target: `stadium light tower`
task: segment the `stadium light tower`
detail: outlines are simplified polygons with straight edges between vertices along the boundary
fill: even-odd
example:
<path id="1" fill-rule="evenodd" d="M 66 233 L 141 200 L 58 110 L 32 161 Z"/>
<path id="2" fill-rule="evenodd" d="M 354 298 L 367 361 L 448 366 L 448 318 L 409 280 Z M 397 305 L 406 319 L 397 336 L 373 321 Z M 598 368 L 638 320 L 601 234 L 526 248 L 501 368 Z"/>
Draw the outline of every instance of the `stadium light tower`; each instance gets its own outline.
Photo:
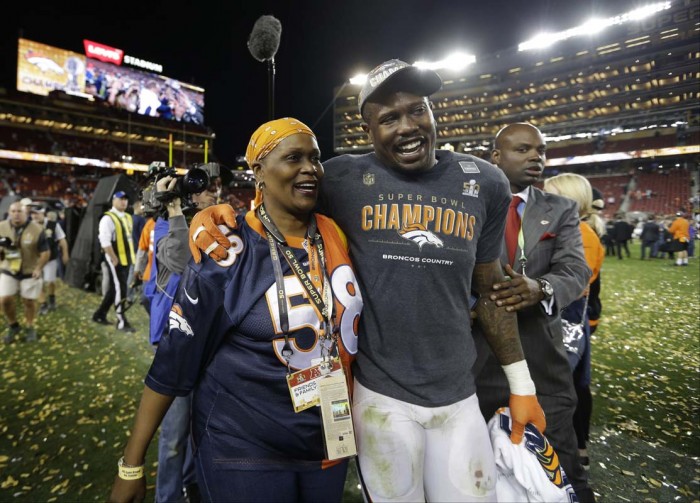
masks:
<path id="1" fill-rule="evenodd" d="M 580 25 L 557 33 L 541 33 L 530 39 L 518 45 L 518 50 L 521 51 L 546 48 L 562 40 L 565 40 L 577 36 L 590 35 L 595 34 L 610 26 L 623 24 L 634 21 L 638 21 L 651 16 L 661 11 L 670 9 L 671 5 L 671 1 L 665 1 L 644 6 L 633 10 L 623 14 L 604 19 L 591 19 Z"/>
<path id="2" fill-rule="evenodd" d="M 455 71 L 461 70 L 467 67 L 467 66 L 476 62 L 476 57 L 473 55 L 460 52 L 455 52 L 440 60 L 434 62 L 424 61 L 418 61 L 414 63 L 414 66 L 424 69 L 440 70 L 441 69 Z"/>
<path id="3" fill-rule="evenodd" d="M 365 73 L 359 73 L 349 79 L 350 84 L 359 86 L 363 85 L 367 78 L 367 74 Z"/>
<path id="4" fill-rule="evenodd" d="M 442 70 L 458 71 L 467 67 L 467 66 L 476 62 L 476 57 L 473 55 L 460 52 L 455 52 L 440 60 L 432 62 L 426 61 L 417 61 L 413 63 L 413 66 L 423 69 Z M 349 84 L 359 86 L 363 85 L 367 77 L 367 73 L 359 73 L 349 79 Z"/>

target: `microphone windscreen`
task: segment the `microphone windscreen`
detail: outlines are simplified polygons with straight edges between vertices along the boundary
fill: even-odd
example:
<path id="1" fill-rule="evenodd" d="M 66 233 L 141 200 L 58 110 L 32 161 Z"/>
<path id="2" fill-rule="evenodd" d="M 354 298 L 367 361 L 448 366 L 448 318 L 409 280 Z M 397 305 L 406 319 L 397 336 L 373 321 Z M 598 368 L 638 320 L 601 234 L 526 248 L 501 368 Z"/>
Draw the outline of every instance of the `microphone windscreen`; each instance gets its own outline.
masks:
<path id="1" fill-rule="evenodd" d="M 252 56 L 257 60 L 262 62 L 273 59 L 279 47 L 282 27 L 280 21 L 272 15 L 262 15 L 255 23 L 249 37 L 247 45 Z"/>

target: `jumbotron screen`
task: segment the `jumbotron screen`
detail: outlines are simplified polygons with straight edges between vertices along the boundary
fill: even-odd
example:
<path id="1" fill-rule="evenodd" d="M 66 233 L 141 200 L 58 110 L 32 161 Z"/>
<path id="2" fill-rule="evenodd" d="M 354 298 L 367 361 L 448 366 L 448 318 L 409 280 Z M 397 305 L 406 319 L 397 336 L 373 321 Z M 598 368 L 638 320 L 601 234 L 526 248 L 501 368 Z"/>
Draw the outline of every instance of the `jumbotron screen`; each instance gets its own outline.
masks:
<path id="1" fill-rule="evenodd" d="M 68 93 L 78 93 L 90 95 L 117 108 L 144 115 L 203 125 L 204 121 L 204 89 L 199 87 L 160 75 L 93 59 L 81 54 L 20 38 L 18 44 L 17 90 L 47 96 L 52 90 L 61 90 Z"/>

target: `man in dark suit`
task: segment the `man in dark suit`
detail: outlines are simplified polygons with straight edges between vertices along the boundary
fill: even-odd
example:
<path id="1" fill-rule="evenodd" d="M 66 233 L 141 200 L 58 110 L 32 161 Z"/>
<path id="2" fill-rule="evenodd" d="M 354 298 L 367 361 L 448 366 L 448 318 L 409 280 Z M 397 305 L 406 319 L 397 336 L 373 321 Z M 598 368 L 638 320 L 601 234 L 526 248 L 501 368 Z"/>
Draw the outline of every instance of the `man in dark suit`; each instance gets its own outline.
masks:
<path id="1" fill-rule="evenodd" d="M 632 238 L 634 226 L 624 219 L 624 213 L 618 213 L 615 215 L 614 232 L 615 240 L 618 259 L 623 260 L 622 250 L 623 248 L 628 259 L 631 256 L 628 243 Z"/>
<path id="2" fill-rule="evenodd" d="M 558 454 L 561 464 L 581 501 L 594 501 L 594 494 L 588 484 L 587 475 L 579 460 L 573 417 L 577 402 L 567 356 L 563 345 L 560 310 L 580 296 L 586 287 L 591 273 L 584 258 L 577 205 L 572 200 L 543 192 L 532 185 L 540 179 L 544 168 L 546 144 L 539 130 L 528 123 L 516 123 L 505 127 L 497 134 L 491 159 L 506 175 L 510 184 L 519 217 L 515 216 L 515 204 L 509 214 L 501 260 L 510 281 L 496 284 L 491 299 L 508 311 L 516 311 L 521 342 L 547 421 L 545 434 Z M 492 417 L 497 408 L 507 405 L 509 393 L 505 376 L 482 335 L 477 321 L 474 332 L 478 353 L 474 371 L 481 410 L 487 420 Z"/>
<path id="3" fill-rule="evenodd" d="M 656 215 L 651 214 L 643 225 L 640 238 L 641 240 L 641 258 L 643 261 L 646 257 L 645 251 L 649 249 L 649 258 L 656 258 L 658 250 L 658 244 L 660 236 L 660 228 L 655 216 Z"/>

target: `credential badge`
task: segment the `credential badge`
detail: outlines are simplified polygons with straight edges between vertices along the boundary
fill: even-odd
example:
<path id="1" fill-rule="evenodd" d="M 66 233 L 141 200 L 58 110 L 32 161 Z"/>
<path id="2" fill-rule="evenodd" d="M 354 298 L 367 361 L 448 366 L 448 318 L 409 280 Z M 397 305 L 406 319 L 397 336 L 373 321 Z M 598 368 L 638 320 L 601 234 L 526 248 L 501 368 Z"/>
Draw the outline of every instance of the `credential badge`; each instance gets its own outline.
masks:
<path id="1" fill-rule="evenodd" d="M 375 175 L 372 173 L 364 173 L 363 176 L 363 183 L 368 186 L 374 185 L 375 181 Z"/>
<path id="2" fill-rule="evenodd" d="M 465 174 L 480 173 L 480 171 L 476 164 L 476 163 L 468 161 L 459 161 L 459 164 L 462 170 Z"/>

